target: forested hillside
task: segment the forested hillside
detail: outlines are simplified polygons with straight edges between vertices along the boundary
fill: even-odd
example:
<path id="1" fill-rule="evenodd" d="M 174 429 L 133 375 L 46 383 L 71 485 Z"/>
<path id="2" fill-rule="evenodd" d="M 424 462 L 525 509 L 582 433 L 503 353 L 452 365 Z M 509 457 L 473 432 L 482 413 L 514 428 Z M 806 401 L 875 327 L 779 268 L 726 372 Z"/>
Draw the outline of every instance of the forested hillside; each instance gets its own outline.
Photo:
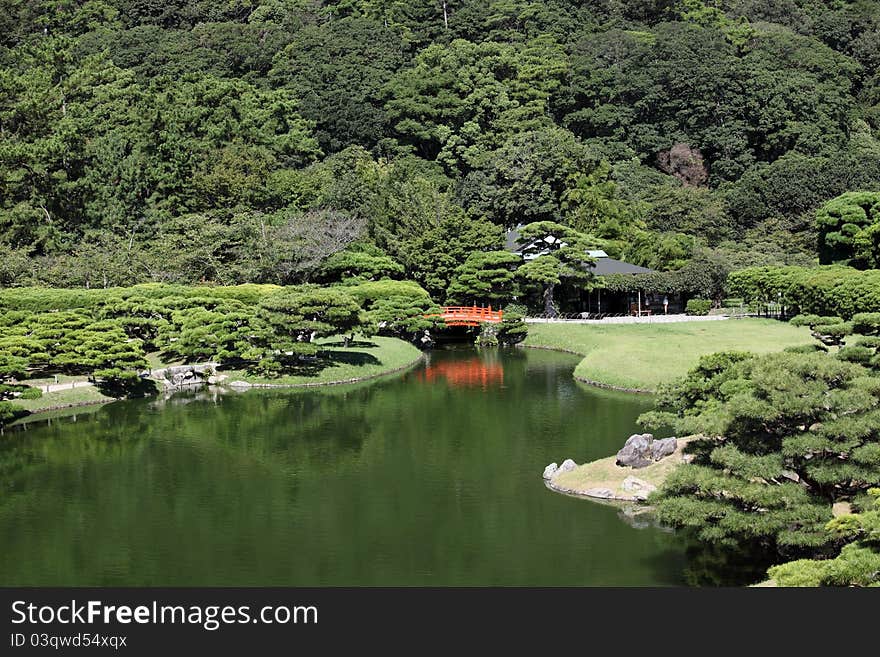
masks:
<path id="1" fill-rule="evenodd" d="M 816 208 L 844 192 L 880 189 L 880 2 L 788 0 L 546 0 L 230 0 L 220 3 L 201 0 L 1 0 L 0 18 L 0 285 L 113 286 L 152 281 L 293 284 L 316 279 L 328 256 L 347 248 L 376 258 L 420 283 L 442 302 L 454 270 L 471 252 L 499 250 L 507 227 L 538 221 L 557 221 L 600 240 L 610 255 L 663 271 L 696 266 L 727 270 L 753 265 L 811 265 L 819 260 Z"/>

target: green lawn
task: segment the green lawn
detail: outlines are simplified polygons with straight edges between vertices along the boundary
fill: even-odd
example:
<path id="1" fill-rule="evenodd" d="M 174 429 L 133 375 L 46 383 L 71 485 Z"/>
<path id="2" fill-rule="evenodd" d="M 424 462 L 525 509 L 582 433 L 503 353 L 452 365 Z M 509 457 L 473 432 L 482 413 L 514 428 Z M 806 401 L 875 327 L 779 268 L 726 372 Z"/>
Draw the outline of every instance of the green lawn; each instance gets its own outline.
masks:
<path id="1" fill-rule="evenodd" d="M 60 390 L 48 393 L 43 393 L 42 397 L 35 399 L 13 399 L 14 404 L 34 413 L 49 409 L 84 404 L 100 403 L 114 401 L 114 398 L 104 395 L 94 386 Z"/>
<path id="2" fill-rule="evenodd" d="M 228 376 L 227 383 L 238 380 L 253 383 L 280 385 L 288 385 L 329 384 L 379 376 L 402 369 L 418 361 L 422 354 L 416 347 L 399 339 L 379 336 L 367 339 L 359 338 L 348 347 L 343 347 L 341 340 L 333 339 L 324 341 L 325 348 L 315 362 L 304 365 L 300 371 L 273 378 L 254 376 L 242 370 L 221 370 Z"/>
<path id="3" fill-rule="evenodd" d="M 88 380 L 88 375 L 77 375 L 57 374 L 57 381 L 55 376 L 50 376 L 30 378 L 23 381 L 25 384 L 37 387 L 59 383 L 84 382 Z"/>
<path id="4" fill-rule="evenodd" d="M 158 369 L 170 366 L 183 364 L 183 360 L 178 360 L 170 362 L 167 362 L 161 358 L 158 352 L 152 352 L 145 355 L 149 369 Z"/>
<path id="5" fill-rule="evenodd" d="M 808 329 L 773 320 L 748 318 L 706 322 L 697 322 L 593 325 L 577 324 L 530 324 L 525 346 L 544 347 L 568 350 L 585 356 L 573 372 L 576 378 L 622 388 L 654 391 L 659 384 L 684 375 L 696 364 L 700 356 L 717 351 L 737 350 L 761 353 L 781 350 L 788 346 L 814 342 Z"/>

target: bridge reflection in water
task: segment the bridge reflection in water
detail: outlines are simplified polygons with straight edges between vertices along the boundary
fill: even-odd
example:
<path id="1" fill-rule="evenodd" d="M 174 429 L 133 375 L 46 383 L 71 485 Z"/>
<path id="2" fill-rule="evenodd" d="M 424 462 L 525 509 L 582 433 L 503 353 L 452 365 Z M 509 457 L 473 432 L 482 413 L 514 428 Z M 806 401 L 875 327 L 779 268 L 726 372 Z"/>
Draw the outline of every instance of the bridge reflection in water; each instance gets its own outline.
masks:
<path id="1" fill-rule="evenodd" d="M 484 389 L 494 386 L 501 386 L 504 381 L 504 367 L 498 362 L 486 361 L 477 356 L 465 359 L 444 359 L 434 363 L 429 362 L 428 366 L 416 375 L 421 380 L 431 383 L 444 379 L 452 387 L 480 387 Z"/>

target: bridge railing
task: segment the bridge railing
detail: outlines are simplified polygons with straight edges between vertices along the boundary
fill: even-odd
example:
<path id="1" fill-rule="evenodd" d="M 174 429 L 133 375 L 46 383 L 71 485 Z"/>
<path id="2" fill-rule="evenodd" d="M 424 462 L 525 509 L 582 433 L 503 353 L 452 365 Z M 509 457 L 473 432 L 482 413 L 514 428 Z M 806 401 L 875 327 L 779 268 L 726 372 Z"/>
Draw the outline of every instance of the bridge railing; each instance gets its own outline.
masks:
<path id="1" fill-rule="evenodd" d="M 501 322 L 503 318 L 503 310 L 493 310 L 491 306 L 487 307 L 467 306 L 443 306 L 440 314 L 430 316 L 439 316 L 449 324 L 460 323 L 480 323 L 484 322 L 497 323 Z"/>

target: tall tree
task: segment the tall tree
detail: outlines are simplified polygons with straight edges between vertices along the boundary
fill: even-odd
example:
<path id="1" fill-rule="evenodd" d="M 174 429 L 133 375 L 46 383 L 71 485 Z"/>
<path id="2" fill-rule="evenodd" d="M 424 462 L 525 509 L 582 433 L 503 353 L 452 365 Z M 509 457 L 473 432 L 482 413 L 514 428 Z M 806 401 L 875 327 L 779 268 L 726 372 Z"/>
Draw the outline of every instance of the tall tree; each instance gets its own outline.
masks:
<path id="1" fill-rule="evenodd" d="M 562 225 L 551 222 L 535 222 L 520 229 L 518 238 L 522 253 L 526 261 L 517 271 L 517 277 L 522 280 L 524 286 L 539 289 L 545 314 L 554 317 L 557 313 L 554 297 L 555 288 L 564 282 L 571 284 L 587 286 L 592 279 L 589 265 L 595 260 L 588 255 L 587 251 L 597 247 L 598 241 L 588 235 Z"/>

